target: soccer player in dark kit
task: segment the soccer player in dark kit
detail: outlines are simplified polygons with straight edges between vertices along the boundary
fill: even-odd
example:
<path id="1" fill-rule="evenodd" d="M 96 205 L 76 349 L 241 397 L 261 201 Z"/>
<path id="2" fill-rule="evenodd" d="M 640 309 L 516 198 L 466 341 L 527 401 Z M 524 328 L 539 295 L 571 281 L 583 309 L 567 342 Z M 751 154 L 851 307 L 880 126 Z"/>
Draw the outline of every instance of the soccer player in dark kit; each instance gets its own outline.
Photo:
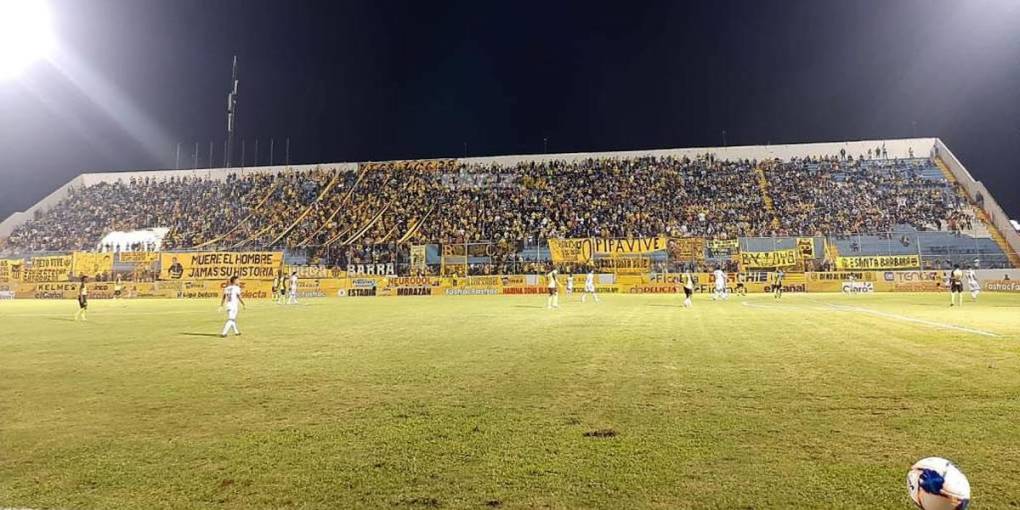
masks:
<path id="1" fill-rule="evenodd" d="M 80 319 L 83 321 L 87 321 L 87 312 L 88 304 L 87 299 L 88 295 L 87 276 L 81 275 L 80 280 L 77 297 L 79 308 L 75 315 L 74 320 L 76 321 Z"/>

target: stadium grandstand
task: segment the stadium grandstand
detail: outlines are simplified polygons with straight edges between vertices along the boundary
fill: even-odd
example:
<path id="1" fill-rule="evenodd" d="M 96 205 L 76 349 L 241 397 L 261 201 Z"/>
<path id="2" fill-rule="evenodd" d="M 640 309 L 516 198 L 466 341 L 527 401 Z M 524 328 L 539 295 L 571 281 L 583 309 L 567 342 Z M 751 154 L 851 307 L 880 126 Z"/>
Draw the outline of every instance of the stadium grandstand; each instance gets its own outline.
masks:
<path id="1" fill-rule="evenodd" d="M 0 0 L 0 510 L 382 509 L 785 510 L 1020 510 L 1020 223 L 1019 151 L 1020 1 L 599 2 L 346 2 L 110 0 Z"/>
<path id="2" fill-rule="evenodd" d="M 303 166 L 83 174 L 23 212 L 14 214 L 0 225 L 0 248 L 5 259 L 83 250 L 118 254 L 164 251 L 239 251 L 282 250 L 289 264 L 351 269 L 382 267 L 391 274 L 514 274 L 545 271 L 553 260 L 548 240 L 579 238 L 622 239 L 665 238 L 699 240 L 684 250 L 661 250 L 648 257 L 648 271 L 721 265 L 736 271 L 740 252 L 774 252 L 803 246 L 807 254 L 798 270 L 836 270 L 838 257 L 903 256 L 892 269 L 945 269 L 957 264 L 985 269 L 1019 267 L 1020 238 L 989 192 L 973 178 L 939 139 L 928 138 L 808 144 L 307 165 Z M 116 261 L 112 269 L 126 277 L 146 278 Z"/>

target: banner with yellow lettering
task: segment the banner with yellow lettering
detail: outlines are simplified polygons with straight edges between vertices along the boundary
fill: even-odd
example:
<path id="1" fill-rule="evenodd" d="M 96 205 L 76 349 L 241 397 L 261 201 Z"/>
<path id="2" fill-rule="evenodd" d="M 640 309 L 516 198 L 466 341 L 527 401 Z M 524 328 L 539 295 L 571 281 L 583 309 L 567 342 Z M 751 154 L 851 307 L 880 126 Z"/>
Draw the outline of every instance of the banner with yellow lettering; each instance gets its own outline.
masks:
<path id="1" fill-rule="evenodd" d="M 107 273 L 111 273 L 113 268 L 113 253 L 72 252 L 72 262 L 73 274 L 76 276 L 85 275 L 91 277 L 101 274 Z"/>
<path id="2" fill-rule="evenodd" d="M 796 242 L 797 244 L 797 249 L 803 259 L 815 259 L 815 254 L 814 239 L 810 237 L 805 238 L 797 238 Z"/>
<path id="3" fill-rule="evenodd" d="M 68 281 L 72 266 L 72 258 L 69 254 L 68 255 L 54 256 L 32 257 L 30 267 L 23 269 L 22 274 L 22 281 L 27 282 L 49 282 Z"/>
<path id="4" fill-rule="evenodd" d="M 260 280 L 272 280 L 283 265 L 283 252 L 196 252 L 194 253 L 160 253 L 160 279 L 165 280 L 220 279 L 225 280 L 234 275 L 243 279 Z"/>
<path id="5" fill-rule="evenodd" d="M 21 259 L 0 259 L 0 282 L 9 282 L 20 281 L 24 261 Z"/>
<path id="6" fill-rule="evenodd" d="M 910 269 L 920 267 L 920 255 L 913 255 L 866 256 L 858 256 L 848 257 L 840 256 L 836 257 L 836 268 L 840 270 L 876 270 L 899 269 Z"/>
<path id="7" fill-rule="evenodd" d="M 750 268 L 754 269 L 771 268 L 788 267 L 796 265 L 799 259 L 798 251 L 795 249 L 787 249 L 783 250 L 762 252 L 752 252 L 744 251 L 740 252 L 740 263 L 743 268 Z"/>

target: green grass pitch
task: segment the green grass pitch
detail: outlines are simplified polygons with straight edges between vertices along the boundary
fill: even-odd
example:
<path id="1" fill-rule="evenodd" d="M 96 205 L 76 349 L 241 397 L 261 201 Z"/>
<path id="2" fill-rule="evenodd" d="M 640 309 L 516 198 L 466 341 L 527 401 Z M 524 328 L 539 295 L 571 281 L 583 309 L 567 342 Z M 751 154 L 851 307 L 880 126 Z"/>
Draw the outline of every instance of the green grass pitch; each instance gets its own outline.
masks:
<path id="1" fill-rule="evenodd" d="M 694 309 L 682 310 L 678 296 L 605 296 L 598 305 L 563 296 L 560 310 L 549 311 L 542 297 L 355 298 L 306 300 L 291 308 L 255 301 L 240 316 L 241 337 L 218 338 L 224 317 L 214 301 L 92 301 L 88 323 L 73 323 L 74 301 L 0 301 L 0 507 L 91 509 L 215 508 L 416 508 L 909 509 L 904 479 L 911 462 L 926 456 L 950 457 L 967 473 L 973 488 L 973 509 L 1020 508 L 1020 295 L 986 295 L 953 309 L 946 294 L 813 295 L 735 297 L 721 303 L 697 295 Z"/>

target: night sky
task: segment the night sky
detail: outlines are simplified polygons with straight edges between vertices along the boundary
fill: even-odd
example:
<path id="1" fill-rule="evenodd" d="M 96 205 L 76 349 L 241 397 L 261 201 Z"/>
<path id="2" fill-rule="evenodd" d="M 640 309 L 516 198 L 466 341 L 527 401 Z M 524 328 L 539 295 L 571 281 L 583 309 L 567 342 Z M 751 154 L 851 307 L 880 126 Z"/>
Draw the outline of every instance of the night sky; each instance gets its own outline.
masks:
<path id="1" fill-rule="evenodd" d="M 246 141 L 250 164 L 256 137 L 260 140 L 260 163 L 268 164 L 268 139 L 276 138 L 276 162 L 283 160 L 282 139 L 291 138 L 291 163 L 301 163 L 451 156 L 480 155 L 540 153 L 547 137 L 549 153 L 723 145 L 746 145 L 921 136 L 940 136 L 977 178 L 983 181 L 1012 216 L 1020 218 L 1020 1 L 987 1 L 619 2 L 464 2 L 197 0 L 50 0 L 62 49 L 55 64 L 39 63 L 17 82 L 0 83 L 0 217 L 24 209 L 77 174 L 87 171 L 174 168 L 176 142 L 183 142 L 183 165 L 193 165 L 194 142 L 200 142 L 200 166 L 207 166 L 209 141 L 214 141 L 216 166 L 221 162 L 231 55 L 238 54 L 241 70 L 238 136 Z"/>

